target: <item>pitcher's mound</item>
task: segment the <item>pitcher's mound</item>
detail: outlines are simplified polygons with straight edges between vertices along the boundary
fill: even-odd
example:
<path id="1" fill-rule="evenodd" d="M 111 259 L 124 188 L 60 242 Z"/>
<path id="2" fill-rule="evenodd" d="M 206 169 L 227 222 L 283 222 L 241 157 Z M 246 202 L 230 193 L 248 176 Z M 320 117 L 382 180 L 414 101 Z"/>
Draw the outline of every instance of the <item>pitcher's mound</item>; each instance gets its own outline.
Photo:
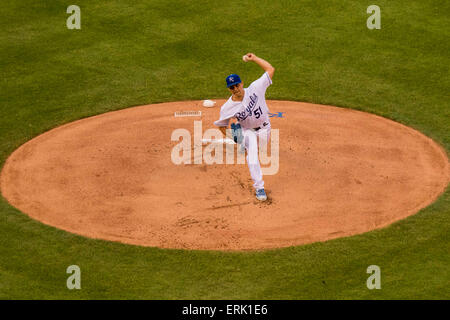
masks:
<path id="1" fill-rule="evenodd" d="M 201 101 L 165 103 L 131 108 L 76 121 L 49 131 L 24 144 L 9 157 L 1 173 L 1 189 L 4 197 L 14 206 L 38 221 L 81 235 L 139 245 L 172 248 L 234 250 L 285 247 L 356 234 L 382 227 L 413 214 L 433 201 L 443 192 L 449 180 L 449 164 L 445 152 L 429 138 L 410 128 L 375 115 L 335 107 L 285 101 L 269 101 L 272 129 L 279 129 L 279 169 L 277 174 L 264 177 L 269 200 L 263 203 L 255 199 L 247 164 L 174 164 L 171 159 L 172 150 L 180 141 L 171 141 L 175 129 L 187 129 L 194 139 L 194 120 L 202 120 L 202 133 L 213 126 L 219 115 L 219 107 L 224 101 L 218 100 L 215 108 L 204 108 Z M 202 111 L 202 116 L 174 117 L 176 111 Z"/>

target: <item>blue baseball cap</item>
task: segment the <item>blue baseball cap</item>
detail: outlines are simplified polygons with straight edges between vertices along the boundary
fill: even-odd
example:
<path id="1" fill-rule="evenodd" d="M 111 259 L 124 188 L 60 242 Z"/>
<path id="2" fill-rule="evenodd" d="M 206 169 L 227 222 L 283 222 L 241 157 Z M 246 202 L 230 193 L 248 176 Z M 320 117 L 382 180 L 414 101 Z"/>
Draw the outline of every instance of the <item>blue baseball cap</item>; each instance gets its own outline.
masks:
<path id="1" fill-rule="evenodd" d="M 226 80 L 227 86 L 228 88 L 233 85 L 241 83 L 241 81 L 240 77 L 236 74 L 232 74 L 228 76 L 227 76 Z"/>

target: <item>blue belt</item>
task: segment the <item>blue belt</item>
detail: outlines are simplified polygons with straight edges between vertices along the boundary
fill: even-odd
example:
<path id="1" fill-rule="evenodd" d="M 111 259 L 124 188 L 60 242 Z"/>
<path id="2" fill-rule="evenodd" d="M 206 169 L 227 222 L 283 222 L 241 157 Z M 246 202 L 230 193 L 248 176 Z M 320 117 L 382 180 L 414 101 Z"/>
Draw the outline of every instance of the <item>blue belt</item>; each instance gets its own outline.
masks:
<path id="1" fill-rule="evenodd" d="M 267 126 L 269 124 L 265 122 L 264 122 L 262 127 L 261 126 L 256 128 L 253 128 L 253 130 L 257 131 L 261 129 L 263 127 Z"/>

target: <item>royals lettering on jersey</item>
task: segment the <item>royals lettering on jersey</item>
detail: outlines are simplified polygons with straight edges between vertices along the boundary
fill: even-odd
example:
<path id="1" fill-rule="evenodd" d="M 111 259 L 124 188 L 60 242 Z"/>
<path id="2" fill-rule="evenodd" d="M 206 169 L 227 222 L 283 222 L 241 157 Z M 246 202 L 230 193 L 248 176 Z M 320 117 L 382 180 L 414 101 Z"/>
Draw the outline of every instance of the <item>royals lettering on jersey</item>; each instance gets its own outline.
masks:
<path id="1" fill-rule="evenodd" d="M 247 117 L 252 116 L 254 107 L 255 107 L 258 101 L 258 97 L 255 92 L 254 94 L 253 92 L 253 96 L 249 97 L 250 101 L 250 102 L 247 107 L 245 107 L 244 111 L 240 112 L 237 112 L 234 116 L 238 119 L 236 120 L 242 121 L 246 119 Z"/>
<path id="2" fill-rule="evenodd" d="M 249 87 L 244 89 L 245 91 L 243 101 L 233 101 L 230 97 L 226 103 L 221 108 L 220 115 L 220 119 L 213 123 L 217 126 L 227 126 L 231 117 L 235 117 L 243 128 L 253 128 L 260 127 L 264 122 L 269 123 L 269 111 L 265 99 L 266 88 L 272 84 L 270 77 L 266 71 L 261 77 L 253 82 Z"/>

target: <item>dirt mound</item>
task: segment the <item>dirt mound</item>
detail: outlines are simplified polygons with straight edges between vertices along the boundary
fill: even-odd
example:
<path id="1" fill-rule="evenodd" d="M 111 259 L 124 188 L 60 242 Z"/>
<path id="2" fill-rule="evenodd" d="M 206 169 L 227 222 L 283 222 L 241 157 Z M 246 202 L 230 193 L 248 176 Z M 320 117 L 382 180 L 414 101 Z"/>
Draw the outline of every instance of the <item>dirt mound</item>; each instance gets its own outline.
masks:
<path id="1" fill-rule="evenodd" d="M 171 157 L 173 149 L 179 142 L 170 140 L 176 128 L 184 128 L 194 135 L 194 120 L 202 120 L 202 132 L 213 127 L 223 100 L 218 100 L 215 108 L 203 108 L 200 101 L 164 103 L 131 108 L 76 121 L 44 133 L 21 146 L 8 159 L 1 173 L 1 190 L 4 197 L 14 206 L 31 217 L 44 223 L 84 236 L 140 245 L 173 248 L 234 250 L 273 248 L 303 244 L 356 234 L 382 227 L 415 213 L 435 200 L 444 190 L 449 180 L 449 164 L 445 152 L 433 141 L 415 130 L 375 115 L 335 107 L 285 101 L 269 101 L 272 129 L 279 129 L 279 169 L 277 174 L 264 177 L 269 200 L 263 204 L 255 199 L 247 164 L 174 164 Z M 174 117 L 175 111 L 202 111 L 202 116 Z"/>

